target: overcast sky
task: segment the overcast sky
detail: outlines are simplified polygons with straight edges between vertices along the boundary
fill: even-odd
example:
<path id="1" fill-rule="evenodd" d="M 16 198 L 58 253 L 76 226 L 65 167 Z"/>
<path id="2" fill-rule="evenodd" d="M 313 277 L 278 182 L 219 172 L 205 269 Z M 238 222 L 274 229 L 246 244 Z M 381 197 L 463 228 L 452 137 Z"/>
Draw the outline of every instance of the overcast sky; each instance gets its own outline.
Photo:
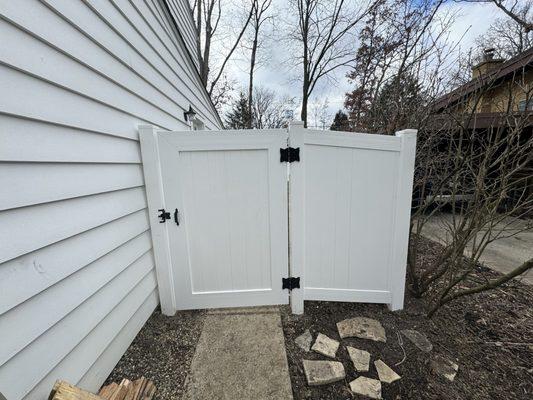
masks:
<path id="1" fill-rule="evenodd" d="M 460 41 L 460 49 L 467 50 L 473 46 L 475 38 L 483 34 L 495 19 L 503 16 L 502 12 L 490 3 L 459 3 L 451 1 L 443 5 L 443 12 L 456 10 L 459 14 L 454 24 L 450 37 L 454 42 Z M 268 56 L 269 61 L 260 67 L 256 72 L 255 85 L 264 86 L 274 90 L 279 94 L 286 94 L 301 99 L 301 84 L 290 79 L 291 74 L 287 67 L 279 67 L 286 58 L 286 48 L 280 43 L 276 43 L 270 50 Z M 332 119 L 336 111 L 343 108 L 344 95 L 351 87 L 345 76 L 347 70 L 339 70 L 336 75 L 338 82 L 334 84 L 321 85 L 316 88 L 312 96 L 312 102 L 317 101 L 321 103 L 327 98 L 329 103 L 328 113 Z M 228 71 L 229 75 L 240 81 L 240 86 L 245 92 L 247 87 L 247 76 L 248 64 L 246 60 L 246 55 L 241 53 L 236 55 L 235 59 L 230 62 Z M 278 10 L 282 10 L 287 1 L 281 0 L 274 0 L 273 6 Z M 298 106 L 295 110 L 295 116 L 300 115 Z M 309 123 L 315 125 L 314 120 Z"/>

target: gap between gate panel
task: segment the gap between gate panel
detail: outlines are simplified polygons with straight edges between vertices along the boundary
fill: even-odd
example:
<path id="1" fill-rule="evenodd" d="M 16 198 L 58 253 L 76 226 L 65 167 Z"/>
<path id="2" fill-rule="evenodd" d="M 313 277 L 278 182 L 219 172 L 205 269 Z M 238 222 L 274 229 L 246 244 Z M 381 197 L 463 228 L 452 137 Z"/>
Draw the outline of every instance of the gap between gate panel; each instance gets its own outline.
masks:
<path id="1" fill-rule="evenodd" d="M 305 178 L 303 161 L 305 163 L 304 140 L 304 123 L 300 121 L 290 123 L 289 129 L 288 146 L 300 149 L 300 162 L 292 162 L 288 164 L 288 230 L 289 276 L 295 278 L 299 277 L 299 287 L 290 291 L 290 301 L 291 309 L 293 314 L 303 314 L 304 310 L 304 286 L 305 288 L 304 253 L 305 222 L 304 218 L 305 212 L 304 206 L 305 204 L 304 198 Z"/>

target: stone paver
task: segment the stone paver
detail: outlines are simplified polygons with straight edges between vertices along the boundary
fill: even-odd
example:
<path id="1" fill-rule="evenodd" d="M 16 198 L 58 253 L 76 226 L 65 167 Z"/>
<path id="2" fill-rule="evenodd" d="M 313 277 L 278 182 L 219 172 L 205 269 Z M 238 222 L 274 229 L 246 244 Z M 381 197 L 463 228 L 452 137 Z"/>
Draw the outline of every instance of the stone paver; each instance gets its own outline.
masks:
<path id="1" fill-rule="evenodd" d="M 257 308 L 253 310 L 230 310 L 213 312 L 206 315 L 202 332 L 193 358 L 184 396 L 184 400 L 217 400 L 251 399 L 264 400 L 270 399 L 289 400 L 293 398 L 279 310 Z"/>
<path id="2" fill-rule="evenodd" d="M 372 399 L 381 399 L 381 381 L 361 376 L 356 379 L 350 383 L 350 387 L 351 391 L 357 394 L 361 395 L 366 396 Z"/>
<path id="3" fill-rule="evenodd" d="M 444 377 L 450 381 L 454 381 L 454 380 L 459 368 L 458 364 L 440 355 L 436 355 L 436 356 L 432 358 L 430 365 L 433 372 Z"/>
<path id="4" fill-rule="evenodd" d="M 345 372 L 343 364 L 337 361 L 313 360 L 303 360 L 304 371 L 309 386 L 315 386 L 327 384 L 339 381 L 345 378 Z"/>
<path id="5" fill-rule="evenodd" d="M 334 359 L 339 346 L 339 342 L 321 333 L 319 333 L 311 349 L 316 352 L 323 355 Z"/>
<path id="6" fill-rule="evenodd" d="M 311 333 L 310 332 L 308 328 L 306 331 L 295 339 L 295 343 L 303 350 L 307 352 L 310 351 L 311 346 L 313 338 Z"/>
<path id="7" fill-rule="evenodd" d="M 378 373 L 379 380 L 386 383 L 391 383 L 402 378 L 399 375 L 381 360 L 376 360 L 374 364 Z"/>
<path id="8" fill-rule="evenodd" d="M 431 352 L 433 348 L 433 345 L 425 335 L 415 330 L 402 330 L 401 333 L 411 341 L 417 347 L 421 350 L 425 352 Z"/>
<path id="9" fill-rule="evenodd" d="M 386 337 L 385 330 L 379 321 L 364 317 L 353 318 L 344 320 L 337 323 L 337 328 L 341 338 L 354 337 L 373 340 L 375 341 L 386 342 Z"/>
<path id="10" fill-rule="evenodd" d="M 365 372 L 369 371 L 370 353 L 364 350 L 357 349 L 349 346 L 346 346 L 350 358 L 353 364 L 355 369 L 359 372 Z"/>

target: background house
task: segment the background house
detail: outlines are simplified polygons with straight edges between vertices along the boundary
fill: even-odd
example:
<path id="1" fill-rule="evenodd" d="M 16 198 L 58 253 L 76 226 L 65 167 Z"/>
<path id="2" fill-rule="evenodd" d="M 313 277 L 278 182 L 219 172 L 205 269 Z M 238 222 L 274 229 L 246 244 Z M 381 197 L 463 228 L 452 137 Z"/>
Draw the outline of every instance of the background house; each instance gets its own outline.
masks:
<path id="1" fill-rule="evenodd" d="M 529 145 L 533 130 L 533 47 L 508 60 L 494 58 L 494 49 L 484 50 L 484 58 L 472 68 L 472 79 L 468 82 L 436 100 L 433 105 L 434 114 L 429 125 L 431 131 L 444 137 L 454 137 L 472 143 L 476 152 L 484 152 L 489 141 L 501 140 L 501 146 L 506 146 L 505 141 L 495 138 L 507 136 L 519 141 L 524 147 Z M 521 168 L 513 173 L 513 181 L 518 183 L 506 193 L 507 199 L 502 204 L 506 209 L 533 194 L 533 166 L 530 152 L 524 152 L 523 158 L 529 157 L 529 161 Z M 497 179 L 499 175 L 498 167 L 493 167 L 486 180 Z M 462 191 L 460 198 L 468 198 L 469 184 Z M 494 159 L 502 153 L 502 149 L 494 154 Z M 443 149 L 449 148 L 443 141 Z"/>
<path id="2" fill-rule="evenodd" d="M 484 128 L 502 124 L 504 115 L 516 113 L 528 113 L 529 125 L 533 122 L 533 47 L 508 60 L 494 58 L 494 49 L 485 50 L 484 59 L 472 67 L 472 79 L 468 82 L 443 96 L 434 103 L 434 112 L 438 114 L 454 113 L 459 114 L 474 114 L 475 118 L 472 119 L 471 127 Z"/>
<path id="3" fill-rule="evenodd" d="M 149 123 L 165 129 L 182 130 L 191 129 L 183 114 L 190 106 L 198 114 L 196 124 L 207 129 L 220 128 L 222 124 L 199 78 L 193 21 L 187 0 L 108 1 L 0 1 L 0 88 L 0 384 L 0 390 L 9 400 L 45 398 L 58 377 L 92 390 L 99 387 L 159 302 L 148 220 L 147 207 L 137 127 Z"/>

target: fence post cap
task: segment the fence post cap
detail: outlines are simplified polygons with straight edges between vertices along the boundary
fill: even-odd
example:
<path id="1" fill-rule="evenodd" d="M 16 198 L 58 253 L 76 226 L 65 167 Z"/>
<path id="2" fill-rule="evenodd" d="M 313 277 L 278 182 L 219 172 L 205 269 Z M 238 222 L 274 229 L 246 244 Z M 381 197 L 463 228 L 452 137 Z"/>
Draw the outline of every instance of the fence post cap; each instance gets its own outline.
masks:
<path id="1" fill-rule="evenodd" d="M 403 129 L 405 130 L 397 131 L 394 135 L 398 137 L 411 135 L 416 136 L 417 134 L 417 130 L 415 129 Z"/>
<path id="2" fill-rule="evenodd" d="M 302 127 L 304 127 L 304 123 L 305 122 L 297 120 L 299 121 L 294 120 L 296 121 L 291 121 L 289 124 L 289 128 Z"/>

